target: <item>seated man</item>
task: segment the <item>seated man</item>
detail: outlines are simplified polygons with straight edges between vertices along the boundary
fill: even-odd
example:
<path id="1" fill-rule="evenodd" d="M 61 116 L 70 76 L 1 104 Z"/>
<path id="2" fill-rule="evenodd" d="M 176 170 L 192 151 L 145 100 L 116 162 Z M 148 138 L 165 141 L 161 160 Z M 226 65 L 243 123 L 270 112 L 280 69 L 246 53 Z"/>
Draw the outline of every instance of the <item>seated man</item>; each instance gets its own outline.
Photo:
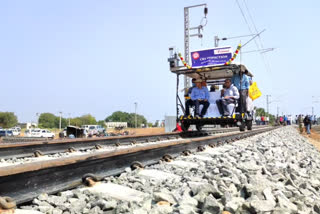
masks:
<path id="1" fill-rule="evenodd" d="M 225 87 L 224 92 L 222 98 L 216 101 L 220 114 L 224 116 L 230 116 L 230 113 L 228 107 L 229 104 L 235 103 L 236 100 L 239 99 L 239 92 L 237 88 L 232 84 L 230 79 L 226 79 L 224 84 L 226 88 Z"/>
<path id="2" fill-rule="evenodd" d="M 190 114 L 190 107 L 194 106 L 194 104 L 191 98 L 190 98 L 188 99 L 187 99 L 185 104 L 186 108 L 185 116 L 189 116 Z M 192 80 L 192 87 L 189 88 L 187 92 L 187 94 L 185 94 L 185 97 L 190 97 L 193 89 L 194 88 L 196 87 L 195 81 L 197 80 L 194 78 Z"/>
<path id="3" fill-rule="evenodd" d="M 207 87 L 203 87 L 202 85 L 202 81 L 203 80 L 199 79 L 195 81 L 196 85 L 196 87 L 192 89 L 191 96 L 192 104 L 195 105 L 195 117 L 199 117 L 199 105 L 202 104 L 203 106 L 202 110 L 200 114 L 200 117 L 203 117 L 206 113 L 207 110 L 209 106 L 210 105 L 208 101 L 209 97 L 209 93 Z M 190 104 L 186 103 L 187 104 L 186 107 L 186 116 L 190 115 L 189 110 Z"/>

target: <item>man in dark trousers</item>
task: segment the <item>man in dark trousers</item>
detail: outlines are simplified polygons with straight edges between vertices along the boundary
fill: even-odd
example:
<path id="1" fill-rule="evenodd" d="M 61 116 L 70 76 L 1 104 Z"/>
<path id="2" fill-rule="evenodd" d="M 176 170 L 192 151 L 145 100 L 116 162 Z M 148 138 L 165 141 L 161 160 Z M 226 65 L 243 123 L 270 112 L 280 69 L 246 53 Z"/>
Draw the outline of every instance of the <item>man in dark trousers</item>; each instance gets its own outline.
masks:
<path id="1" fill-rule="evenodd" d="M 303 121 L 304 123 L 305 128 L 308 135 L 312 134 L 311 133 L 310 131 L 311 127 L 311 120 L 309 115 L 306 115 L 306 116 Z"/>
<path id="2" fill-rule="evenodd" d="M 203 86 L 202 85 L 202 80 L 200 79 L 198 79 L 195 81 L 196 87 L 192 89 L 191 95 L 191 99 L 195 107 L 195 117 L 203 117 L 206 113 L 207 110 L 209 106 L 210 105 L 208 101 L 209 97 L 209 93 L 207 87 Z M 201 112 L 199 112 L 199 107 L 202 103 L 203 107 Z M 188 107 L 190 106 L 186 106 L 186 109 L 190 108 Z M 190 113 L 188 112 L 186 111 L 186 113 Z"/>
<path id="3" fill-rule="evenodd" d="M 236 73 L 234 73 L 232 78 L 231 80 L 232 84 L 236 87 L 241 95 L 240 97 L 241 99 L 239 100 L 240 110 L 241 113 L 245 113 L 247 110 L 246 100 L 248 96 L 248 92 L 250 85 L 250 80 L 248 75 L 247 77 L 248 72 L 246 69 L 246 72 Z"/>

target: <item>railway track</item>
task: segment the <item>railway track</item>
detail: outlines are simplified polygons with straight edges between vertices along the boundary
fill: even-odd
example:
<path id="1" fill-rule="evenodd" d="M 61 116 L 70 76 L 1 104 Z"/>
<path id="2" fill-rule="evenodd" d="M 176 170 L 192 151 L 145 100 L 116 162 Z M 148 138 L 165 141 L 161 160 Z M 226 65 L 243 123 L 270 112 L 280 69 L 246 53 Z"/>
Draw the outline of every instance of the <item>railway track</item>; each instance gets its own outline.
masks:
<path id="1" fill-rule="evenodd" d="M 45 160 L 36 162 L 10 166 L 0 167 L 0 196 L 9 196 L 18 204 L 30 201 L 35 197 L 44 192 L 52 194 L 65 190 L 74 188 L 82 184 L 86 179 L 88 173 L 94 174 L 98 180 L 108 176 L 121 174 L 128 167 L 134 168 L 150 165 L 157 163 L 162 159 L 171 159 L 182 154 L 188 155 L 193 151 L 199 151 L 204 150 L 206 146 L 214 147 L 245 138 L 274 129 L 271 127 L 265 127 L 246 132 L 229 132 L 218 135 L 207 136 L 177 140 L 155 144 L 146 144 L 140 147 L 130 147 L 113 151 L 98 151 L 94 153 L 80 155 L 50 160 Z"/>
<path id="2" fill-rule="evenodd" d="M 105 146 L 119 146 L 137 144 L 148 143 L 153 142 L 170 140 L 189 137 L 195 137 L 218 134 L 223 133 L 237 131 L 239 128 L 226 128 L 224 129 L 220 129 L 208 130 L 200 133 L 198 132 L 190 132 L 186 134 L 182 133 L 169 133 L 163 134 L 145 135 L 127 136 L 105 137 L 100 138 L 78 139 L 55 140 L 49 141 L 47 140 L 30 142 L 0 143 L 0 159 L 19 158 L 37 156 L 46 155 L 64 152 L 72 151 L 98 149 Z M 253 128 L 261 128 L 259 125 Z"/>

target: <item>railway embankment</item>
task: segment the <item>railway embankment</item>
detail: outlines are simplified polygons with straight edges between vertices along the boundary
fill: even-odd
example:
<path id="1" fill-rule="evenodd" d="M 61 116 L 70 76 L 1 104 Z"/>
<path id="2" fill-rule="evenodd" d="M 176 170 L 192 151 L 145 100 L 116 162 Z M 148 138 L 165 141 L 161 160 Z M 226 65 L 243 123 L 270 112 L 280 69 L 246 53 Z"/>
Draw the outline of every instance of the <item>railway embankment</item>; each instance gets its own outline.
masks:
<path id="1" fill-rule="evenodd" d="M 233 142 L 229 144 L 213 148 L 207 147 L 204 151 L 195 153 L 188 156 L 180 156 L 170 162 L 164 162 L 141 169 L 132 170 L 129 168 L 119 176 L 106 178 L 92 187 L 82 187 L 52 195 L 42 194 L 31 203 L 20 207 L 29 210 L 35 210 L 45 213 L 65 214 L 74 213 L 168 213 L 224 213 L 267 213 L 274 214 L 297 213 L 320 213 L 320 153 L 305 137 L 301 136 L 294 127 L 285 127 Z"/>

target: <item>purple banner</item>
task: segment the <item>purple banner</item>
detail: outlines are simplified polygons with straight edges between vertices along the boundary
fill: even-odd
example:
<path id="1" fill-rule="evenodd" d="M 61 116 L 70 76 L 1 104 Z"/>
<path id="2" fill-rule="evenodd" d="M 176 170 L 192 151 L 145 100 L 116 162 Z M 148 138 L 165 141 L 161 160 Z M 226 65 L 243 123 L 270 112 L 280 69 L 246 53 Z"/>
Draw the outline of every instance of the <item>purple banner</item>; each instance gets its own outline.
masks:
<path id="1" fill-rule="evenodd" d="M 221 47 L 223 48 L 218 48 L 210 49 L 195 51 L 191 52 L 191 55 L 192 67 L 199 67 L 216 65 L 220 65 L 224 64 L 231 59 L 232 55 L 232 51 L 231 47 Z"/>

